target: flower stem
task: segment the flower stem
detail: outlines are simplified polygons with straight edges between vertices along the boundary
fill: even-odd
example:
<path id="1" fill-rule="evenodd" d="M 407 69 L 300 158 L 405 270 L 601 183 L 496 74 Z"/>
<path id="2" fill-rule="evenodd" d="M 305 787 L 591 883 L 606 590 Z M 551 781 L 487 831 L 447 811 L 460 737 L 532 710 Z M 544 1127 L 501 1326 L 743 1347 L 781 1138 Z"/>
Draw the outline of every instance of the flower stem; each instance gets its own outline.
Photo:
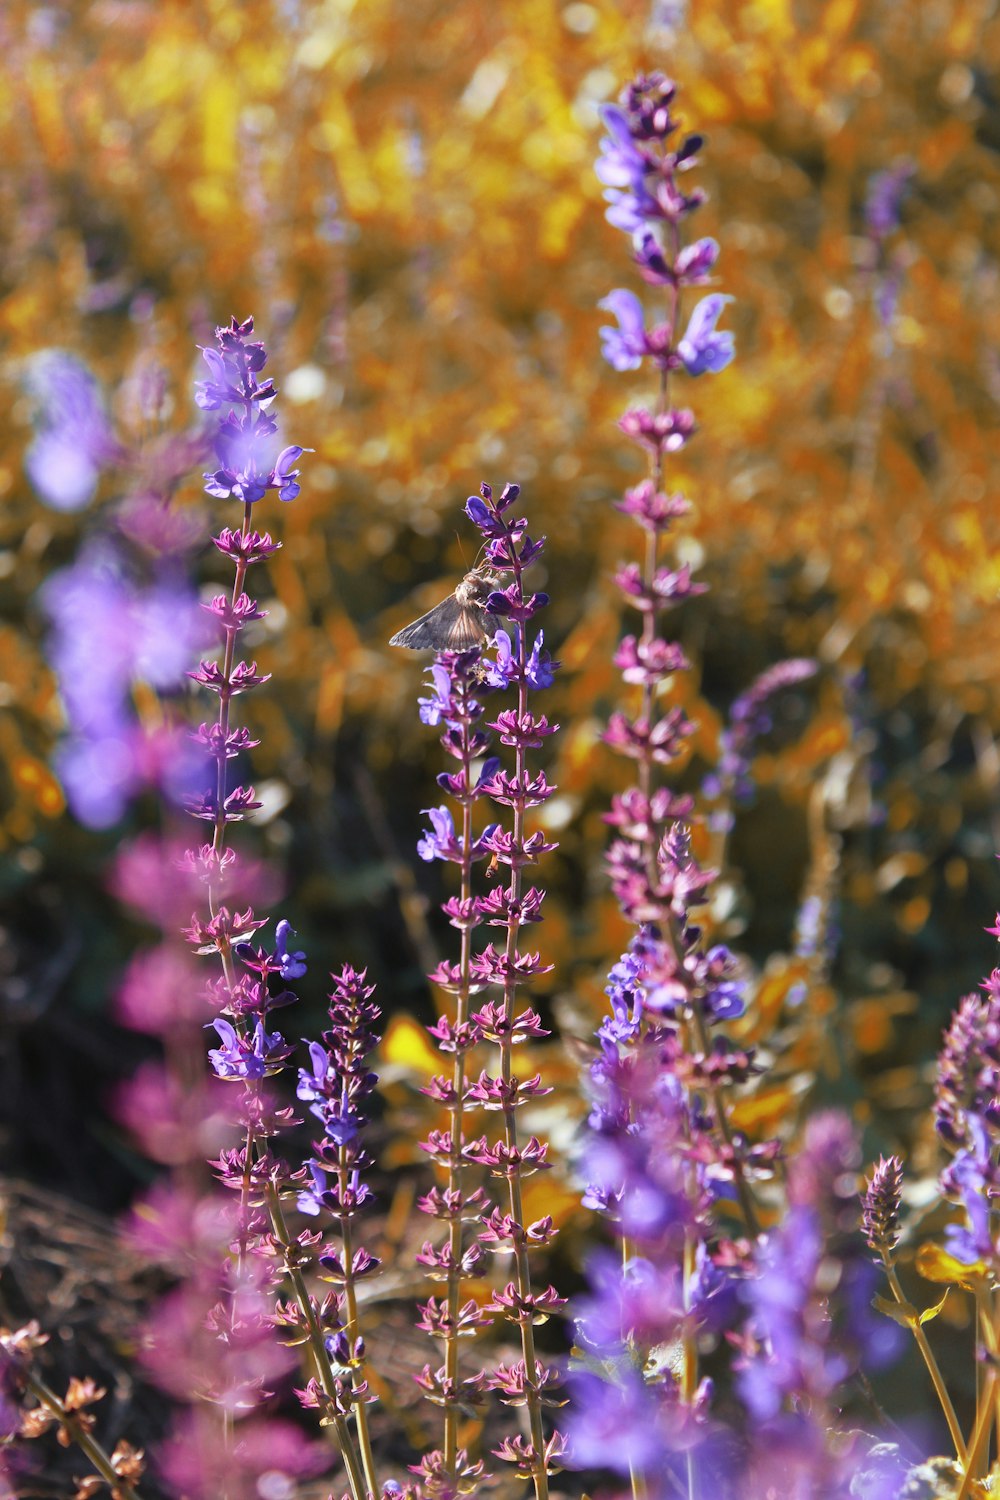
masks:
<path id="1" fill-rule="evenodd" d="M 963 1464 L 966 1460 L 967 1450 L 955 1410 L 943 1378 L 920 1321 L 914 1321 L 910 1326 L 940 1402 L 958 1458 Z M 900 1305 L 906 1305 L 907 1300 L 900 1285 L 896 1271 L 887 1256 L 883 1258 L 889 1284 L 895 1298 Z"/>
<path id="2" fill-rule="evenodd" d="M 345 1328 L 352 1347 L 360 1332 L 356 1289 L 353 1267 L 353 1234 L 350 1216 L 343 1214 L 340 1221 L 340 1231 L 342 1242 L 344 1274 L 344 1291 L 347 1314 Z M 373 1496 L 379 1493 L 366 1407 L 362 1392 L 355 1407 L 354 1415 L 367 1489 Z M 350 1167 L 347 1148 L 340 1147 L 341 1164 L 338 1173 L 342 1202 L 349 1189 Z M 352 1386 L 356 1391 L 363 1382 L 363 1371 L 352 1366 Z"/>
<path id="3" fill-rule="evenodd" d="M 268 1183 L 266 1190 L 267 1209 L 275 1239 L 286 1255 L 286 1273 L 307 1331 L 307 1340 L 318 1381 L 324 1393 L 331 1398 L 336 1398 L 336 1381 L 327 1349 L 323 1330 L 300 1268 L 289 1261 L 293 1247 L 277 1188 L 273 1183 Z M 333 1424 L 354 1500 L 365 1500 L 368 1492 L 363 1465 L 359 1458 L 346 1417 L 338 1414 Z M 370 1492 L 377 1495 L 379 1489 L 375 1485 Z"/>
<path id="4" fill-rule="evenodd" d="M 518 852 L 523 846 L 525 830 L 525 807 L 523 798 L 518 798 L 513 807 L 513 852 L 510 881 L 510 915 L 508 921 L 506 947 L 506 975 L 503 1000 L 503 1034 L 500 1042 L 501 1076 L 504 1085 L 509 1085 L 513 1075 L 511 1024 L 513 1020 L 516 985 L 515 961 L 521 922 L 518 914 L 522 888 L 522 869 Z M 548 1492 L 545 1444 L 533 1327 L 530 1315 L 523 1315 L 520 1321 L 522 1352 L 525 1367 L 527 1402 L 531 1440 L 536 1460 L 533 1475 L 536 1500 L 547 1500 Z M 528 687 L 525 672 L 527 659 L 524 627 L 519 624 L 517 630 L 519 674 L 518 681 L 518 717 L 523 720 L 528 712 Z M 517 1235 L 514 1246 L 518 1292 L 523 1299 L 530 1298 L 531 1280 L 527 1249 L 523 1235 Z M 512 1160 L 508 1176 L 510 1214 L 517 1225 L 524 1224 L 520 1169 Z M 509 1154 L 517 1150 L 516 1112 L 511 1104 L 503 1109 L 505 1141 Z M 527 752 L 523 743 L 518 743 L 515 753 L 515 781 L 520 788 L 527 784 Z M 512 562 L 519 593 L 521 585 L 521 569 L 512 547 Z"/>
<path id="5" fill-rule="evenodd" d="M 447 1309 L 444 1343 L 446 1388 L 449 1396 L 444 1407 L 444 1460 L 446 1476 L 453 1484 L 457 1479 L 459 1413 L 457 1401 L 459 1370 L 458 1318 L 461 1299 L 463 1222 L 460 1210 L 450 1218 L 448 1226 Z M 463 1192 L 464 1099 L 466 1083 L 465 1051 L 457 1044 L 453 1057 L 450 1120 L 451 1151 L 447 1166 L 449 1194 L 459 1200 Z M 461 761 L 465 790 L 462 802 L 462 848 L 460 900 L 464 910 L 472 896 L 472 803 L 470 730 L 467 718 L 463 715 L 461 727 Z M 459 1037 L 468 1022 L 471 954 L 471 922 L 465 921 L 461 929 L 460 970 L 454 1020 Z"/>

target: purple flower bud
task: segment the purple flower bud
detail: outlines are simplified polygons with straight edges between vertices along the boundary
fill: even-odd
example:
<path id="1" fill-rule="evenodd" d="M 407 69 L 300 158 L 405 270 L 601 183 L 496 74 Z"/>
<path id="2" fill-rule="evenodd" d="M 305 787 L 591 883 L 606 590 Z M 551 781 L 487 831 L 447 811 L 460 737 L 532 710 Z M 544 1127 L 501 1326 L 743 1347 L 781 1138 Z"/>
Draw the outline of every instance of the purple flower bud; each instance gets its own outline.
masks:
<path id="1" fill-rule="evenodd" d="M 863 1194 L 863 1232 L 868 1243 L 879 1259 L 889 1258 L 899 1239 L 899 1219 L 902 1185 L 902 1162 L 898 1155 L 880 1159 Z"/>
<path id="2" fill-rule="evenodd" d="M 720 253 L 718 242 L 708 236 L 685 246 L 680 252 L 675 263 L 674 271 L 677 281 L 682 285 L 698 285 L 707 281 Z"/>

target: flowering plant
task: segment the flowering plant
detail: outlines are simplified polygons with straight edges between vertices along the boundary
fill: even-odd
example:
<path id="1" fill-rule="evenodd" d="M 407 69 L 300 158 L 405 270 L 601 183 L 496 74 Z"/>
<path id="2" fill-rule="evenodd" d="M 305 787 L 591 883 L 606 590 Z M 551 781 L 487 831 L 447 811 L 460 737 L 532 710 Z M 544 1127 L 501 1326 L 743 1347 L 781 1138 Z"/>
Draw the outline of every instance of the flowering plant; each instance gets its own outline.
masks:
<path id="1" fill-rule="evenodd" d="M 388 1298 L 377 1202 L 390 1174 L 372 1148 L 382 1013 L 366 971 L 344 963 L 333 975 L 326 1026 L 299 1054 L 280 1019 L 310 967 L 289 920 L 258 915 L 266 890 L 231 843 L 231 830 L 263 807 L 241 770 L 258 739 L 234 718 L 236 701 L 270 679 L 241 648 L 266 613 L 246 585 L 281 545 L 255 522 L 260 504 L 297 499 L 302 445 L 281 445 L 266 351 L 249 319 L 218 329 L 197 396 L 213 458 L 204 493 L 243 512 L 212 539 L 234 581 L 202 605 L 219 648 L 186 674 L 218 707 L 192 734 L 196 764 L 162 755 L 149 775 L 131 698 L 137 682 L 174 697 L 198 635 L 177 556 L 138 582 L 115 554 L 92 551 L 48 586 L 53 650 L 71 728 L 60 769 L 81 818 L 111 827 L 141 787 L 160 786 L 208 831 L 179 857 L 170 842 L 122 853 L 118 888 L 162 927 L 163 944 L 131 965 L 118 1002 L 122 1019 L 161 1038 L 165 1060 L 119 1093 L 118 1114 L 168 1174 L 137 1206 L 128 1233 L 173 1279 L 143 1327 L 144 1368 L 172 1401 L 170 1429 L 151 1465 L 124 1439 L 109 1451 L 95 1437 L 96 1382 L 76 1379 L 61 1398 L 38 1372 L 43 1338 L 35 1324 L 2 1335 L 4 1438 L 37 1437 L 52 1427 L 93 1465 L 77 1494 L 139 1500 L 155 1486 L 190 1500 L 290 1495 L 340 1465 L 352 1500 L 445 1500 L 493 1485 L 547 1499 L 553 1475 L 645 1498 L 906 1497 L 921 1493 L 986 1496 L 997 1487 L 988 1446 L 998 1425 L 995 1213 L 1000 980 L 995 972 L 957 1011 L 940 1060 L 936 1126 L 952 1158 L 939 1179 L 944 1234 L 916 1252 L 918 1271 L 971 1297 L 980 1377 L 971 1424 L 952 1397 L 924 1328 L 946 1305 L 919 1310 L 904 1291 L 903 1161 L 882 1156 L 858 1207 L 859 1138 L 845 1110 L 817 1109 L 800 1131 L 755 1128 L 754 1103 L 769 1062 L 753 972 L 721 932 L 705 853 L 752 791 L 752 745 L 767 732 L 776 695 L 815 675 L 816 663 L 796 657 L 764 672 L 734 703 L 701 786 L 708 817 L 688 788 L 697 729 L 677 685 L 692 664 L 663 621 L 703 593 L 690 564 L 666 553 L 692 508 L 670 475 L 696 433 L 695 413 L 674 403 L 674 381 L 724 373 L 734 358 L 734 336 L 719 325 L 732 298 L 710 290 L 682 317 L 687 292 L 711 284 L 721 251 L 714 238 L 684 239 L 705 194 L 687 184 L 704 142 L 681 126 L 674 83 L 655 73 L 637 79 L 608 107 L 598 169 L 612 225 L 629 235 L 634 265 L 658 306 L 650 317 L 634 291 L 619 287 L 604 299 L 603 355 L 616 372 L 652 371 L 655 396 L 629 407 L 619 425 L 645 456 L 646 470 L 617 506 L 640 530 L 639 557 L 616 572 L 623 603 L 639 620 L 613 653 L 625 687 L 602 738 L 629 766 L 610 808 L 607 878 L 629 933 L 624 953 L 607 968 L 606 1001 L 584 1082 L 588 1114 L 574 1144 L 580 1203 L 589 1213 L 583 1292 L 548 1282 L 560 1213 L 531 1207 L 544 1174 L 568 1170 L 537 1124 L 554 1082 L 514 1060 L 551 1033 L 545 998 L 522 999 L 554 966 L 525 944 L 545 905 L 538 863 L 551 852 L 553 786 L 539 764 L 559 727 L 535 706 L 558 672 L 536 620 L 549 598 L 526 581 L 546 549 L 522 515 L 519 485 L 482 486 L 464 507 L 486 554 L 449 606 L 476 639 L 437 652 L 418 711 L 449 759 L 416 854 L 458 868 L 442 909 L 458 945 L 428 976 L 445 998 L 427 1031 L 440 1058 L 421 1089 L 435 1118 L 418 1143 L 432 1170 L 417 1206 L 439 1229 L 412 1256 L 423 1282 L 415 1326 L 437 1349 L 413 1375 L 441 1430 L 400 1459 L 392 1370 L 376 1359 L 366 1322 L 373 1304 Z M 53 507 L 70 512 L 90 502 L 100 468 L 126 458 L 89 380 L 61 365 L 28 468 Z M 862 1400 L 867 1376 L 899 1355 L 898 1326 L 910 1331 L 935 1389 L 955 1455 L 916 1464 Z M 902 168 L 872 191 L 867 220 L 881 255 L 910 173 Z M 460 1342 L 491 1333 L 500 1353 L 472 1361 Z M 184 934 L 194 954 L 176 955 L 168 937 L 187 901 Z M 569 1302 L 573 1348 L 567 1360 L 553 1331 Z M 112 774 L 96 775 L 116 746 L 126 757 Z M 893 1297 L 880 1298 L 868 1243 Z M 215 965 L 205 983 L 194 959 Z"/>

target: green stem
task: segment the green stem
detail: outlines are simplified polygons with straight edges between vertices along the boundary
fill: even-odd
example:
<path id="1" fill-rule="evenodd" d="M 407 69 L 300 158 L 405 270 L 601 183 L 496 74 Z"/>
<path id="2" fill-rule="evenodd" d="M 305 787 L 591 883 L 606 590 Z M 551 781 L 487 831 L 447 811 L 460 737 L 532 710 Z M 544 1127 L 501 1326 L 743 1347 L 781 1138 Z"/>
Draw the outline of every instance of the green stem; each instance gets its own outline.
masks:
<path id="1" fill-rule="evenodd" d="M 970 1440 L 967 1458 L 963 1456 L 961 1460 L 964 1469 L 962 1483 L 954 1500 L 967 1500 L 976 1472 L 980 1466 L 982 1455 L 988 1443 L 992 1414 L 994 1388 L 997 1383 L 995 1373 L 991 1370 L 986 1377 L 984 1393 L 984 1398 L 980 1402 L 975 1425 Z"/>
<path id="2" fill-rule="evenodd" d="M 939 1368 L 920 1321 L 914 1321 L 910 1326 L 940 1402 L 958 1458 L 962 1463 L 966 1460 L 967 1450 L 955 1410 Z M 896 1272 L 890 1261 L 883 1258 L 890 1287 L 898 1303 L 905 1306 L 906 1300 Z"/>
<path id="3" fill-rule="evenodd" d="M 353 1237 L 350 1219 L 344 1216 L 340 1222 L 345 1282 L 344 1286 L 347 1317 L 345 1332 L 352 1347 L 360 1332 L 356 1292 L 353 1273 Z M 365 1479 L 369 1493 L 377 1496 L 380 1492 L 378 1484 L 365 1402 L 362 1395 L 355 1406 L 354 1415 Z M 338 1173 L 342 1200 L 348 1189 L 350 1171 L 345 1161 L 346 1147 L 340 1147 L 341 1162 Z M 364 1380 L 364 1368 L 355 1370 L 352 1363 L 351 1376 L 354 1391 Z"/>

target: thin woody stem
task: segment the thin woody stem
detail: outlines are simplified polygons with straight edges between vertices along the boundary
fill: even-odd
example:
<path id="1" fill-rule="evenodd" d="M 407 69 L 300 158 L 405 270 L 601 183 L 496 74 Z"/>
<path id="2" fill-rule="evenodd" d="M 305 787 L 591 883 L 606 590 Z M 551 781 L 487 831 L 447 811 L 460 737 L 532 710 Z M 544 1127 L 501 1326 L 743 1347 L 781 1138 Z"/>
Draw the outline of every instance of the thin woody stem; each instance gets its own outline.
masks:
<path id="1" fill-rule="evenodd" d="M 520 856 L 525 834 L 525 806 L 523 792 L 514 800 L 512 858 L 509 891 L 510 903 L 505 954 L 505 976 L 503 1002 L 503 1029 L 500 1043 L 501 1077 L 505 1086 L 510 1084 L 513 1074 L 511 1023 L 513 1019 L 516 989 L 515 961 L 521 925 L 519 913 L 522 888 L 522 868 Z M 520 1318 L 522 1353 L 525 1367 L 527 1406 L 532 1446 L 536 1457 L 533 1475 L 536 1500 L 547 1500 L 548 1490 L 544 1432 L 533 1327 L 529 1313 Z M 521 720 L 528 714 L 527 655 L 523 622 L 517 622 L 518 668 L 518 716 Z M 530 1298 L 531 1280 L 527 1248 L 522 1234 L 516 1234 L 514 1245 L 516 1275 L 519 1297 Z M 523 1226 L 523 1202 L 519 1164 L 510 1158 L 507 1176 L 510 1212 L 516 1225 Z M 509 1153 L 516 1152 L 518 1137 L 515 1108 L 509 1102 L 503 1109 L 505 1143 Z M 525 745 L 518 743 L 515 753 L 515 786 L 523 789 L 527 780 L 527 754 Z M 509 548 L 518 598 L 523 597 L 522 571 L 513 542 Z M 505 1087 L 505 1099 L 511 1098 Z"/>
<path id="2" fill-rule="evenodd" d="M 345 1329 L 352 1348 L 360 1333 L 356 1290 L 353 1267 L 353 1231 L 350 1217 L 345 1214 L 340 1217 L 340 1231 L 343 1249 L 344 1291 L 347 1314 Z M 378 1487 L 365 1399 L 361 1392 L 355 1406 L 354 1415 L 367 1489 L 372 1494 L 378 1494 Z M 349 1189 L 350 1170 L 346 1147 L 341 1147 L 338 1175 L 342 1202 Z M 363 1382 L 363 1369 L 355 1369 L 352 1358 L 351 1377 L 355 1392 Z"/>
<path id="3" fill-rule="evenodd" d="M 313 1361 L 316 1377 L 325 1395 L 334 1401 L 337 1395 L 337 1384 L 323 1331 L 301 1269 L 288 1260 L 294 1243 L 288 1229 L 277 1187 L 269 1182 L 266 1189 L 267 1210 L 276 1242 L 286 1254 L 286 1271 L 295 1299 L 305 1323 L 308 1347 Z M 363 1470 L 346 1417 L 338 1414 L 333 1426 L 349 1480 L 354 1500 L 365 1500 L 368 1491 Z"/>
<path id="4" fill-rule="evenodd" d="M 26 1387 L 40 1404 L 54 1415 L 73 1441 L 85 1455 L 95 1470 L 123 1500 L 142 1500 L 139 1490 L 116 1472 L 111 1457 L 100 1443 L 89 1433 L 77 1414 L 67 1409 L 64 1403 L 46 1382 L 29 1370 L 19 1371 Z"/>

